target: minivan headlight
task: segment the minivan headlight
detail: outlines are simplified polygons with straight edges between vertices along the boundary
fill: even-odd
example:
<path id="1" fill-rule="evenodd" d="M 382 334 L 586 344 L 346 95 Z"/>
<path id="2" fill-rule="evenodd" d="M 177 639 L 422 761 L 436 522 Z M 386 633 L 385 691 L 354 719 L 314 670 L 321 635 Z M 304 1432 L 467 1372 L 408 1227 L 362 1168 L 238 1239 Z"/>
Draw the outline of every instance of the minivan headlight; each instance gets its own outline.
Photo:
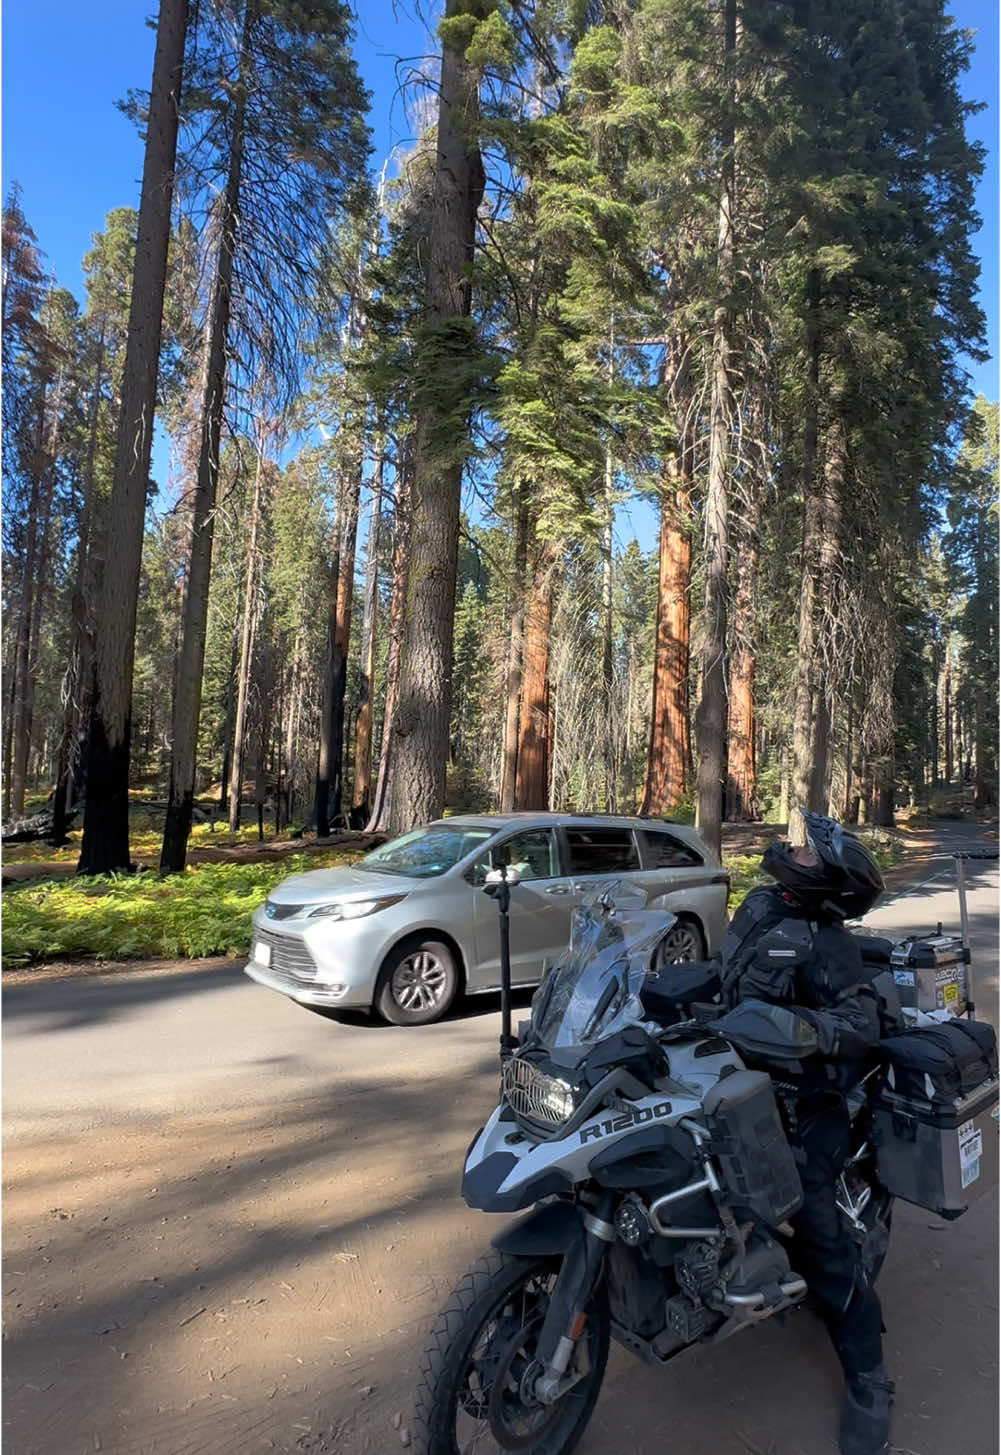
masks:
<path id="1" fill-rule="evenodd" d="M 405 893 L 370 899 L 349 901 L 336 901 L 318 906 L 310 911 L 309 918 L 324 917 L 340 920 L 350 920 L 365 917 L 396 904 L 406 897 Z"/>

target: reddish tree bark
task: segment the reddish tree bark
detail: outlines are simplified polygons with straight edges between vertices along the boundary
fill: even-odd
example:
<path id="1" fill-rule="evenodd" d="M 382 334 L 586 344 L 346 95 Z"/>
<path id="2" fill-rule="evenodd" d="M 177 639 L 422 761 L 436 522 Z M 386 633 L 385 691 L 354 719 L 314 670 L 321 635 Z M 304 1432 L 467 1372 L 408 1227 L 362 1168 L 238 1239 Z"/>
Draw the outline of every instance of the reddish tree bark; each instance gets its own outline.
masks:
<path id="1" fill-rule="evenodd" d="M 766 462 L 763 449 L 759 462 L 760 472 L 747 472 L 747 493 L 744 516 L 739 525 L 735 552 L 736 564 L 733 612 L 733 645 L 730 662 L 726 815 L 728 821 L 747 822 L 760 817 L 756 797 L 756 723 L 754 705 L 756 651 L 757 577 L 760 554 L 759 518 Z M 754 405 L 751 420 L 755 439 L 764 439 L 765 431 L 760 408 Z"/>
<path id="2" fill-rule="evenodd" d="M 550 748 L 551 742 L 548 665 L 552 610 L 552 584 L 553 552 L 546 548 L 536 558 L 526 598 L 522 692 L 514 805 L 515 809 L 546 809 L 548 805 Z"/>
<path id="3" fill-rule="evenodd" d="M 728 763 L 726 813 L 727 821 L 751 821 L 759 817 L 756 797 L 754 686 L 755 676 L 754 628 L 756 601 L 755 581 L 759 554 L 759 540 L 756 526 L 752 524 L 742 532 L 737 551 L 737 574 L 734 604 L 734 644 L 730 661 Z"/>
<path id="4" fill-rule="evenodd" d="M 503 767 L 500 800 L 501 812 L 508 812 L 514 809 L 519 736 L 519 718 L 522 684 L 528 527 L 527 506 L 522 502 L 517 509 L 514 570 L 515 574 L 514 595 L 506 675 L 506 701 L 503 748 Z"/>
<path id="5" fill-rule="evenodd" d="M 689 530 L 690 500 L 686 481 L 676 479 L 662 498 L 658 590 L 651 723 L 645 783 L 641 809 L 642 814 L 668 815 L 687 791 L 691 775 L 691 756 L 688 682 L 690 630 L 690 608 L 689 593 L 692 548 Z"/>

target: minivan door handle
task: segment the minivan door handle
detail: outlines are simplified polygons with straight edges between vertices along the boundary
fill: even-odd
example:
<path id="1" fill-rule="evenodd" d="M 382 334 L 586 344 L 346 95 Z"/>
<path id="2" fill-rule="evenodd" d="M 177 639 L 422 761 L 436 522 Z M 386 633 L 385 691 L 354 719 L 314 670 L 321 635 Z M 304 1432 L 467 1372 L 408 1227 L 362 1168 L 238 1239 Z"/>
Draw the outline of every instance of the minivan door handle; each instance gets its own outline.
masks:
<path id="1" fill-rule="evenodd" d="M 570 891 L 570 887 L 565 884 L 555 884 L 550 886 L 545 890 L 546 894 L 554 896 L 557 895 L 567 895 Z"/>

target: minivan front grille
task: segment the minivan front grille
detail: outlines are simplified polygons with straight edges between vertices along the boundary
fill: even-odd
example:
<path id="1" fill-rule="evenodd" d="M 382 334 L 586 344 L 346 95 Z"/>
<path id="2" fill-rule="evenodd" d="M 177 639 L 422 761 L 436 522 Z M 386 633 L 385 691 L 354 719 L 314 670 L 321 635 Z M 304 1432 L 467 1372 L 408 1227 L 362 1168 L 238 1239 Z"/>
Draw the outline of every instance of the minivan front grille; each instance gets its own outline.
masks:
<path id="1" fill-rule="evenodd" d="M 272 977 L 293 988 L 316 980 L 318 968 L 309 948 L 301 938 L 289 935 L 277 934 L 262 928 L 254 927 L 254 941 L 271 946 L 270 964 L 267 968 Z"/>

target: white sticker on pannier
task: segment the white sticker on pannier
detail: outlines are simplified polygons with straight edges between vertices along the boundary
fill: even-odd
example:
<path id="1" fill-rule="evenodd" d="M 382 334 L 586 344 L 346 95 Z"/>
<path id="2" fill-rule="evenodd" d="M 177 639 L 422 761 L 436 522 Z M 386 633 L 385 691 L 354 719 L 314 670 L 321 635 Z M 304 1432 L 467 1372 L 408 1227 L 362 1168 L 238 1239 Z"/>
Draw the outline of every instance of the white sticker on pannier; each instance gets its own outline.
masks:
<path id="1" fill-rule="evenodd" d="M 958 1131 L 961 1178 L 961 1185 L 964 1189 L 979 1178 L 982 1149 L 982 1134 L 978 1131 L 973 1131 L 973 1122 L 966 1122 Z"/>
<path id="2" fill-rule="evenodd" d="M 893 977 L 896 984 L 906 986 L 913 987 L 915 983 L 915 975 L 913 971 L 897 970 L 893 970 Z"/>

